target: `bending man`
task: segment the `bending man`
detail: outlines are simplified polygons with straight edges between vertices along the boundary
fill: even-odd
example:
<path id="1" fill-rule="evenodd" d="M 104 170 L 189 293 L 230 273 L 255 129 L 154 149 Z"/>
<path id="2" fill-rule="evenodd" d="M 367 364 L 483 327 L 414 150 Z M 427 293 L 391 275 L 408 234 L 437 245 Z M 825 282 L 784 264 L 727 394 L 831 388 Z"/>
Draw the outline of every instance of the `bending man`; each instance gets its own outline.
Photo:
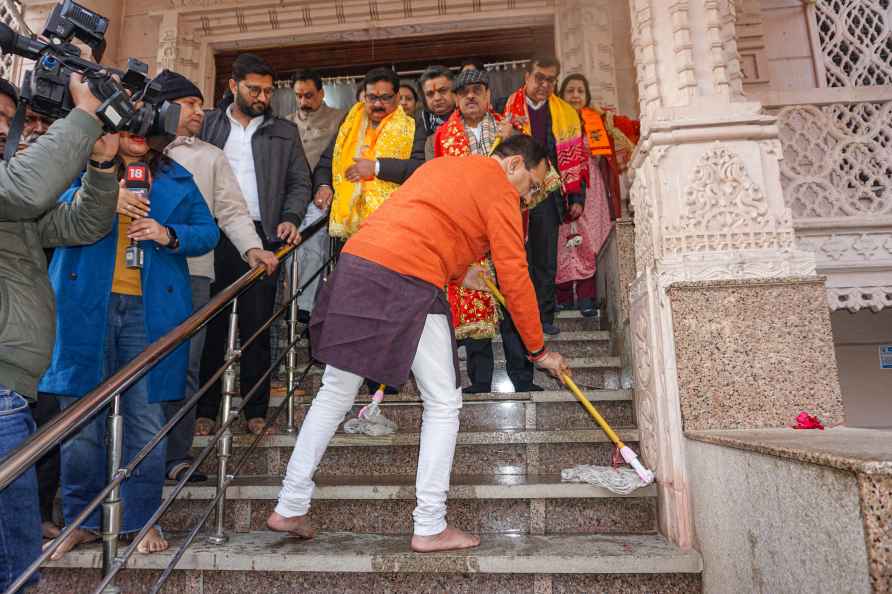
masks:
<path id="1" fill-rule="evenodd" d="M 301 428 L 289 465 L 276 509 L 267 522 L 270 529 L 309 539 L 315 534 L 306 516 L 314 487 L 313 476 L 336 429 L 353 404 L 364 377 L 373 377 L 392 386 L 405 383 L 413 371 L 424 406 L 416 484 L 417 500 L 411 549 L 424 552 L 475 547 L 480 539 L 446 524 L 446 500 L 458 430 L 462 399 L 454 337 L 443 287 L 449 282 L 463 282 L 471 288 L 482 288 L 476 267 L 469 267 L 490 252 L 511 314 L 533 363 L 554 374 L 567 370 L 562 356 L 545 350 L 536 298 L 527 267 L 521 216 L 522 201 L 540 189 L 547 167 L 545 148 L 529 136 L 515 136 L 497 147 L 494 156 L 442 157 L 424 165 L 370 216 L 345 246 L 334 274 L 322 291 L 309 325 L 315 358 L 327 364 L 320 389 Z"/>

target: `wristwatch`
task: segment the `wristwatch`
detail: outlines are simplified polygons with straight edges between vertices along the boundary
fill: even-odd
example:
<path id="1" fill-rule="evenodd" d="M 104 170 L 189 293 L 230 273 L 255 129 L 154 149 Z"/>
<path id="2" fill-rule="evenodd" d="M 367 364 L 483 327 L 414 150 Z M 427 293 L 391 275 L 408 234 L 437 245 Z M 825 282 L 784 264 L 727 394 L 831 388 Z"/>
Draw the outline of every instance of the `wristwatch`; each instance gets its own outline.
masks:
<path id="1" fill-rule="evenodd" d="M 89 159 L 89 165 L 97 169 L 107 169 L 111 168 L 117 164 L 117 156 L 112 159 L 107 161 L 96 161 L 92 159 Z"/>
<path id="2" fill-rule="evenodd" d="M 173 227 L 171 226 L 164 226 L 168 232 L 170 239 L 168 243 L 165 247 L 172 250 L 175 250 L 179 248 L 180 242 L 178 237 Z"/>

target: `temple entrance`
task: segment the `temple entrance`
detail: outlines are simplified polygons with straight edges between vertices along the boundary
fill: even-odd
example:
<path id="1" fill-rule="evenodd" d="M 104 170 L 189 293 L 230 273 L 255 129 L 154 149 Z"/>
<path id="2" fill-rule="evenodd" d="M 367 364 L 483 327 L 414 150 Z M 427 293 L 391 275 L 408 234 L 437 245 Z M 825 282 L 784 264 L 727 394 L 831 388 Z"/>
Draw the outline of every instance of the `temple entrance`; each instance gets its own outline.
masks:
<path id="1" fill-rule="evenodd" d="M 272 103 L 279 115 L 286 115 L 288 103 L 284 88 L 290 90 L 291 78 L 296 71 L 306 68 L 318 69 L 325 79 L 327 102 L 335 107 L 347 107 L 352 104 L 355 85 L 369 69 L 381 66 L 391 66 L 406 80 L 414 82 L 426 67 L 433 64 L 458 66 L 464 58 L 477 57 L 486 64 L 493 80 L 493 97 L 504 96 L 516 89 L 522 79 L 522 68 L 528 58 L 537 53 L 553 53 L 555 48 L 554 27 L 550 25 L 513 28 L 478 31 L 457 31 L 439 34 L 383 39 L 372 39 L 308 44 L 251 50 L 271 64 L 278 76 L 278 85 L 284 90 L 279 98 Z M 221 51 L 215 55 L 215 71 L 214 92 L 215 102 L 221 98 L 227 86 L 232 63 L 246 49 Z"/>

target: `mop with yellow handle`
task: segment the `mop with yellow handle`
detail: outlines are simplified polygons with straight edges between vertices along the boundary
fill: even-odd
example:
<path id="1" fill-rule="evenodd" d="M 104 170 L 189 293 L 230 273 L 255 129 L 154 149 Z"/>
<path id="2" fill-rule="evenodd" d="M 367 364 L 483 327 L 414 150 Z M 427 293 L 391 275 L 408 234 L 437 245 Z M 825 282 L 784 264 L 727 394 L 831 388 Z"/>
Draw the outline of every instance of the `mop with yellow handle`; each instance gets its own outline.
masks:
<path id="1" fill-rule="evenodd" d="M 395 433 L 398 428 L 397 424 L 393 421 L 385 417 L 381 412 L 380 405 L 384 397 L 384 391 L 386 386 L 381 383 L 372 398 L 370 403 L 362 408 L 355 419 L 351 419 L 345 422 L 343 427 L 346 433 L 362 433 L 367 435 L 376 436 L 387 435 Z"/>
<path id="2" fill-rule="evenodd" d="M 614 444 L 625 462 L 632 467 L 617 468 L 606 466 L 580 465 L 562 471 L 562 480 L 569 481 L 584 482 L 605 488 L 615 493 L 625 495 L 654 482 L 654 474 L 641 463 L 636 453 L 624 443 L 591 402 L 578 387 L 569 375 L 561 374 L 561 380 L 594 419 L 600 427 Z M 504 307 L 507 302 L 493 281 L 488 276 L 481 272 L 480 276 L 494 296 Z"/>

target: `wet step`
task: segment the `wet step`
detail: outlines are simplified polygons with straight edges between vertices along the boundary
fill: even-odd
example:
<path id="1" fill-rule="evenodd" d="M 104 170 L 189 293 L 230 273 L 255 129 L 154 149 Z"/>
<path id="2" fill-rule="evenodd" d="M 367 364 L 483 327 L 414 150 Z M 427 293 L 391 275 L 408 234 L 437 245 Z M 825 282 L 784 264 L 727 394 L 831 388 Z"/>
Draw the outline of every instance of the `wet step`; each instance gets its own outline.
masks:
<path id="1" fill-rule="evenodd" d="M 460 413 L 461 431 L 536 430 L 563 429 L 591 429 L 595 423 L 587 412 L 570 393 L 553 392 L 547 393 L 542 392 L 540 397 L 523 400 L 476 400 L 465 398 Z M 392 400 L 387 396 L 381 406 L 382 414 L 396 423 L 401 432 L 420 431 L 423 406 L 418 396 L 411 396 L 411 400 Z M 627 392 L 622 394 L 623 398 L 615 398 L 611 391 L 592 391 L 588 395 L 602 415 L 615 425 L 626 426 L 635 426 L 633 406 Z M 301 426 L 312 400 L 306 398 L 294 404 L 295 426 Z M 286 412 L 278 413 L 278 408 L 270 407 L 267 417 L 272 418 L 278 414 L 274 428 L 277 433 L 285 432 Z M 356 418 L 359 412 L 368 402 L 367 396 L 355 404 L 345 419 Z M 247 433 L 245 418 L 241 417 L 232 427 L 235 434 Z"/>
<path id="2" fill-rule="evenodd" d="M 571 358 L 605 356 L 610 354 L 610 339 L 609 332 L 603 331 L 567 331 L 554 336 L 546 336 L 546 344 L 549 348 L 557 351 L 566 357 Z M 307 341 L 302 341 L 297 348 L 297 360 L 299 365 L 306 364 L 309 360 Z M 496 336 L 493 340 L 493 348 L 495 357 L 501 360 L 505 359 L 503 344 L 501 336 Z M 465 360 L 465 349 L 459 348 L 460 359 Z"/>
<path id="3" fill-rule="evenodd" d="M 449 493 L 449 521 L 462 529 L 482 534 L 567 534 L 654 533 L 656 529 L 656 490 L 653 485 L 640 489 L 629 496 L 618 496 L 605 489 L 585 484 L 561 482 L 560 475 L 484 477 L 455 475 Z M 348 479 L 322 479 L 318 481 L 311 512 L 314 523 L 320 530 L 386 534 L 411 534 L 415 498 L 414 475 L 392 477 L 365 476 Z M 265 529 L 265 520 L 273 510 L 281 487 L 282 477 L 246 477 L 238 480 L 227 491 L 228 501 L 224 518 L 226 529 L 242 532 Z M 187 486 L 162 519 L 162 527 L 178 530 L 196 525 L 216 491 L 212 480 L 204 484 Z"/>
<path id="4" fill-rule="evenodd" d="M 695 551 L 683 551 L 659 535 L 485 535 L 477 549 L 439 553 L 418 554 L 409 551 L 409 537 L 338 532 L 319 534 L 315 540 L 302 541 L 268 531 L 232 534 L 225 545 L 211 545 L 200 539 L 187 549 L 164 592 L 280 592 L 366 594 L 373 592 L 431 592 L 507 594 L 532 594 L 536 592 L 617 592 L 636 594 L 663 592 L 700 592 L 701 556 Z M 39 593 L 85 591 L 101 565 L 100 544 L 81 546 L 47 568 Z M 125 592 L 144 592 L 173 556 L 182 537 L 172 534 L 170 550 L 155 555 L 134 555 L 127 566 L 146 571 L 124 572 L 117 582 Z M 89 567 L 97 571 L 78 571 Z"/>
<path id="5" fill-rule="evenodd" d="M 459 432 L 453 468 L 455 474 L 479 475 L 484 474 L 513 475 L 555 473 L 578 464 L 609 465 L 614 446 L 599 429 L 586 430 Z M 378 476 L 412 475 L 417 469 L 419 433 L 397 433 L 389 436 L 374 437 L 362 435 L 335 435 L 319 466 L 319 476 L 366 476 L 372 469 Z M 296 434 L 273 434 L 264 437 L 246 460 L 240 475 L 283 475 L 296 439 Z M 247 435 L 234 435 L 234 461 L 239 461 L 254 437 Z M 637 450 L 639 435 L 636 429 L 615 426 L 618 433 L 629 445 Z M 215 473 L 216 461 L 213 454 L 202 463 L 202 471 L 208 474 Z M 208 437 L 194 437 L 194 448 L 200 448 L 207 444 Z"/>
<path id="6" fill-rule="evenodd" d="M 622 363 L 620 357 L 606 356 L 567 358 L 567 363 L 571 371 L 574 381 L 583 389 L 603 389 L 612 390 L 621 388 L 621 371 Z M 505 360 L 496 359 L 495 364 L 497 372 L 493 380 L 495 391 L 512 391 L 513 387 L 505 374 Z M 546 373 L 536 369 L 533 382 L 547 390 L 559 390 L 563 387 L 561 383 Z M 307 377 L 306 385 L 302 388 L 308 393 L 313 394 L 318 391 L 321 384 L 322 369 L 314 368 Z M 419 394 L 414 378 L 410 378 L 406 384 L 400 387 L 400 391 L 410 394 Z M 461 385 L 466 386 L 471 383 L 467 375 L 466 362 L 460 362 Z M 495 387 L 503 384 L 507 387 L 503 390 Z"/>

